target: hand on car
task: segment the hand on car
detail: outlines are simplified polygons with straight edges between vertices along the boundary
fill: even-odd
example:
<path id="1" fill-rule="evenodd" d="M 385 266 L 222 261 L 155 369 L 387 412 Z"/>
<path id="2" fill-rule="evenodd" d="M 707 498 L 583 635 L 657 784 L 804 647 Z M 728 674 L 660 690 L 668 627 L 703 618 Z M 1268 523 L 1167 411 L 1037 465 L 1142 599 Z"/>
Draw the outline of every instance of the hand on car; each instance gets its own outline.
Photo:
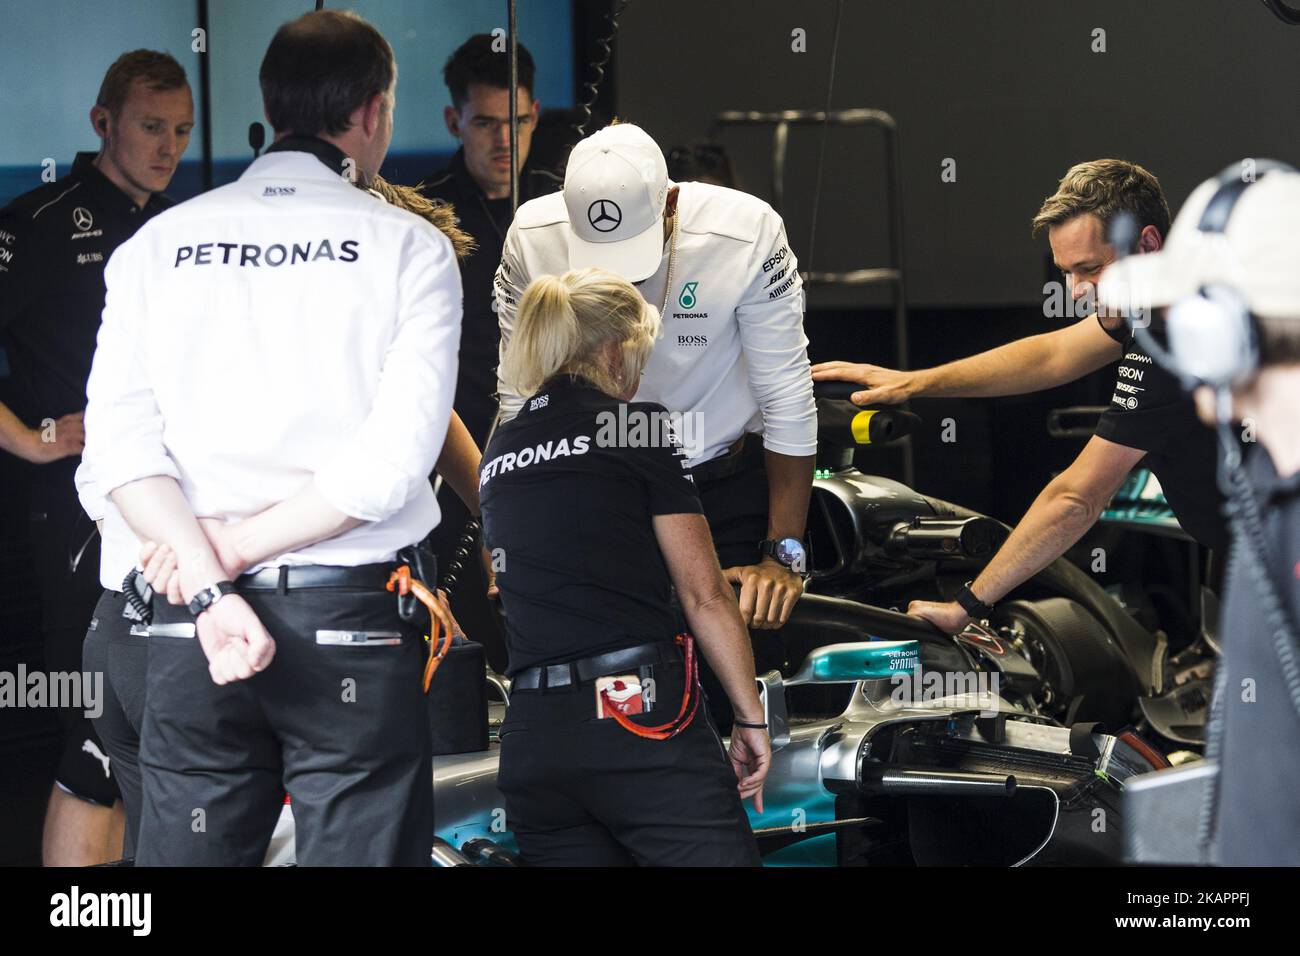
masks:
<path id="1" fill-rule="evenodd" d="M 724 578 L 729 584 L 740 585 L 739 606 L 745 626 L 756 629 L 778 629 L 786 623 L 795 604 L 804 591 L 804 583 L 802 578 L 771 558 L 764 558 L 759 564 L 722 569 Z"/>
<path id="2" fill-rule="evenodd" d="M 874 365 L 832 361 L 812 365 L 812 376 L 815 381 L 846 381 L 866 386 L 866 390 L 853 393 L 850 400 L 857 405 L 890 405 L 905 402 L 917 392 L 918 386 L 915 373 L 894 370 Z"/>
<path id="3" fill-rule="evenodd" d="M 934 602 L 917 600 L 910 602 L 907 613 L 911 616 L 926 620 L 946 634 L 954 635 L 963 631 L 971 620 L 965 610 L 956 602 Z"/>
<path id="4" fill-rule="evenodd" d="M 730 737 L 729 756 L 738 780 L 738 789 L 742 800 L 753 797 L 755 809 L 758 813 L 763 813 L 763 784 L 770 768 L 772 756 L 769 736 L 767 730 L 734 726 Z M 761 722 L 761 717 L 750 722 Z"/>

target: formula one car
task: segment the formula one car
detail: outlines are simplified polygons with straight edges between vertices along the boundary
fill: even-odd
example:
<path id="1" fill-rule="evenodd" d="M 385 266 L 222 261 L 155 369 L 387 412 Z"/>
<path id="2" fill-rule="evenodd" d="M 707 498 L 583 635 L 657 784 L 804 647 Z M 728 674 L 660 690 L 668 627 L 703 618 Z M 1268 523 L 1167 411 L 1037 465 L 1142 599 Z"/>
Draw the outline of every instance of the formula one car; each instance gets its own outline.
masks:
<path id="1" fill-rule="evenodd" d="M 775 749 L 762 815 L 749 811 L 766 865 L 1081 865 L 1119 862 L 1123 850 L 1120 797 L 1125 780 L 1168 765 L 1163 752 L 1195 740 L 1204 714 L 1146 705 L 1166 699 L 1172 670 L 1163 636 L 1146 630 L 1087 575 L 1060 559 L 999 605 L 995 618 L 952 638 L 898 611 L 911 598 L 946 599 L 998 549 L 1008 529 L 990 518 L 924 495 L 890 479 L 863 474 L 851 464 L 856 445 L 892 441 L 917 424 L 915 416 L 893 410 L 863 411 L 835 397 L 836 385 L 819 384 L 819 457 L 810 522 L 814 561 L 809 589 L 782 632 L 783 659 L 759 678 Z M 495 787 L 497 749 L 435 758 L 435 864 L 515 864 L 504 804 Z M 489 675 L 504 698 L 509 682 Z"/>
<path id="2" fill-rule="evenodd" d="M 781 633 L 782 653 L 758 679 L 775 749 L 761 816 L 748 806 L 765 865 L 1088 865 L 1120 862 L 1124 845 L 1120 798 L 1126 780 L 1168 765 L 1164 753 L 1197 741 L 1203 716 L 1180 702 L 1164 636 L 1145 629 L 1092 579 L 1062 558 L 999 603 L 994 617 L 952 638 L 899 611 L 912 598 L 946 599 L 995 552 L 1009 531 L 997 521 L 854 468 L 852 458 L 858 445 L 889 443 L 917 425 L 917 417 L 897 410 L 861 410 L 836 397 L 837 384 L 819 383 L 819 463 L 809 521 L 814 554 L 809 588 Z M 509 694 L 509 681 L 487 670 L 486 679 L 501 701 L 489 707 L 490 742 L 485 750 L 434 757 L 435 831 L 430 855 L 435 866 L 519 864 L 496 779 L 499 750 L 494 738 Z M 292 819 L 286 811 L 268 862 L 292 860 Z"/>

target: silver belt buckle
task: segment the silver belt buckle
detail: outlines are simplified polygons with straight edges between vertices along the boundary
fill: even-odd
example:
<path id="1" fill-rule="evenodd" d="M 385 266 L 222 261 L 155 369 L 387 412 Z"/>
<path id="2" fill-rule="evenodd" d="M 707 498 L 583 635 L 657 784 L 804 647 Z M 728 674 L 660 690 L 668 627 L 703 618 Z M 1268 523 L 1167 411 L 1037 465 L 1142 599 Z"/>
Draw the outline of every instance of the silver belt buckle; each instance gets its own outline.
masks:
<path id="1" fill-rule="evenodd" d="M 348 646 L 373 646 L 396 645 L 401 644 L 403 639 L 401 633 L 397 631 L 321 630 L 316 630 L 316 644 L 321 645 Z"/>
<path id="2" fill-rule="evenodd" d="M 178 623 L 145 625 L 137 623 L 130 627 L 130 636 L 185 638 L 193 639 L 196 635 L 196 628 L 194 623 Z"/>

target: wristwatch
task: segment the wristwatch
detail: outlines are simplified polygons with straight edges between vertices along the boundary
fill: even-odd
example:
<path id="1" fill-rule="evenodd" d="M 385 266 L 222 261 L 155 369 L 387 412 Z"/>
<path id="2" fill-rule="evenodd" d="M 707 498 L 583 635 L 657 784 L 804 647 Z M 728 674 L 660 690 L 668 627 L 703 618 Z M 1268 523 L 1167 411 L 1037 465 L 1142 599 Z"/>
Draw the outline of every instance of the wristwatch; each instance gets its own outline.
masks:
<path id="1" fill-rule="evenodd" d="M 219 581 L 198 591 L 188 603 L 187 607 L 192 617 L 196 619 L 203 613 L 208 610 L 226 595 L 236 593 L 236 586 L 231 581 Z"/>
<path id="2" fill-rule="evenodd" d="M 789 537 L 780 539 L 767 539 L 760 542 L 760 552 L 765 557 L 771 557 L 787 569 L 806 578 L 809 573 L 808 551 L 803 541 L 797 538 Z"/>
<path id="3" fill-rule="evenodd" d="M 972 581 L 967 581 L 955 595 L 955 600 L 973 620 L 982 620 L 990 618 L 993 612 L 993 606 L 982 602 L 971 590 Z"/>

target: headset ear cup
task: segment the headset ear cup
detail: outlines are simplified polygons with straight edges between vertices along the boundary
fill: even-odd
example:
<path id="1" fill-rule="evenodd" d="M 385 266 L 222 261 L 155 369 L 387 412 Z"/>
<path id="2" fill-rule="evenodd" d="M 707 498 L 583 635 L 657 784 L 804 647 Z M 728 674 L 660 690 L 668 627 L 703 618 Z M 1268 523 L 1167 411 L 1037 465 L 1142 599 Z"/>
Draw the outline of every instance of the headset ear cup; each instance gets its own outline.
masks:
<path id="1" fill-rule="evenodd" d="M 1232 367 L 1225 378 L 1226 384 L 1233 385 L 1238 384 L 1252 376 L 1258 367 L 1258 336 L 1257 325 L 1245 299 L 1233 286 L 1217 284 L 1203 289 L 1201 294 L 1217 305 L 1226 328 L 1222 338 L 1225 356 L 1231 356 Z"/>
<path id="2" fill-rule="evenodd" d="M 1247 309 L 1244 313 L 1244 329 L 1243 338 L 1245 345 L 1245 350 L 1242 360 L 1242 371 L 1238 381 L 1251 377 L 1258 371 L 1260 364 L 1260 335 L 1258 323 L 1254 314 Z"/>
<path id="3" fill-rule="evenodd" d="M 1197 294 L 1185 297 L 1170 307 L 1167 318 L 1169 350 L 1179 370 L 1204 383 L 1216 386 L 1230 386 L 1250 376 L 1258 364 L 1257 334 L 1253 318 L 1239 294 L 1229 286 L 1217 285 L 1202 288 Z"/>

